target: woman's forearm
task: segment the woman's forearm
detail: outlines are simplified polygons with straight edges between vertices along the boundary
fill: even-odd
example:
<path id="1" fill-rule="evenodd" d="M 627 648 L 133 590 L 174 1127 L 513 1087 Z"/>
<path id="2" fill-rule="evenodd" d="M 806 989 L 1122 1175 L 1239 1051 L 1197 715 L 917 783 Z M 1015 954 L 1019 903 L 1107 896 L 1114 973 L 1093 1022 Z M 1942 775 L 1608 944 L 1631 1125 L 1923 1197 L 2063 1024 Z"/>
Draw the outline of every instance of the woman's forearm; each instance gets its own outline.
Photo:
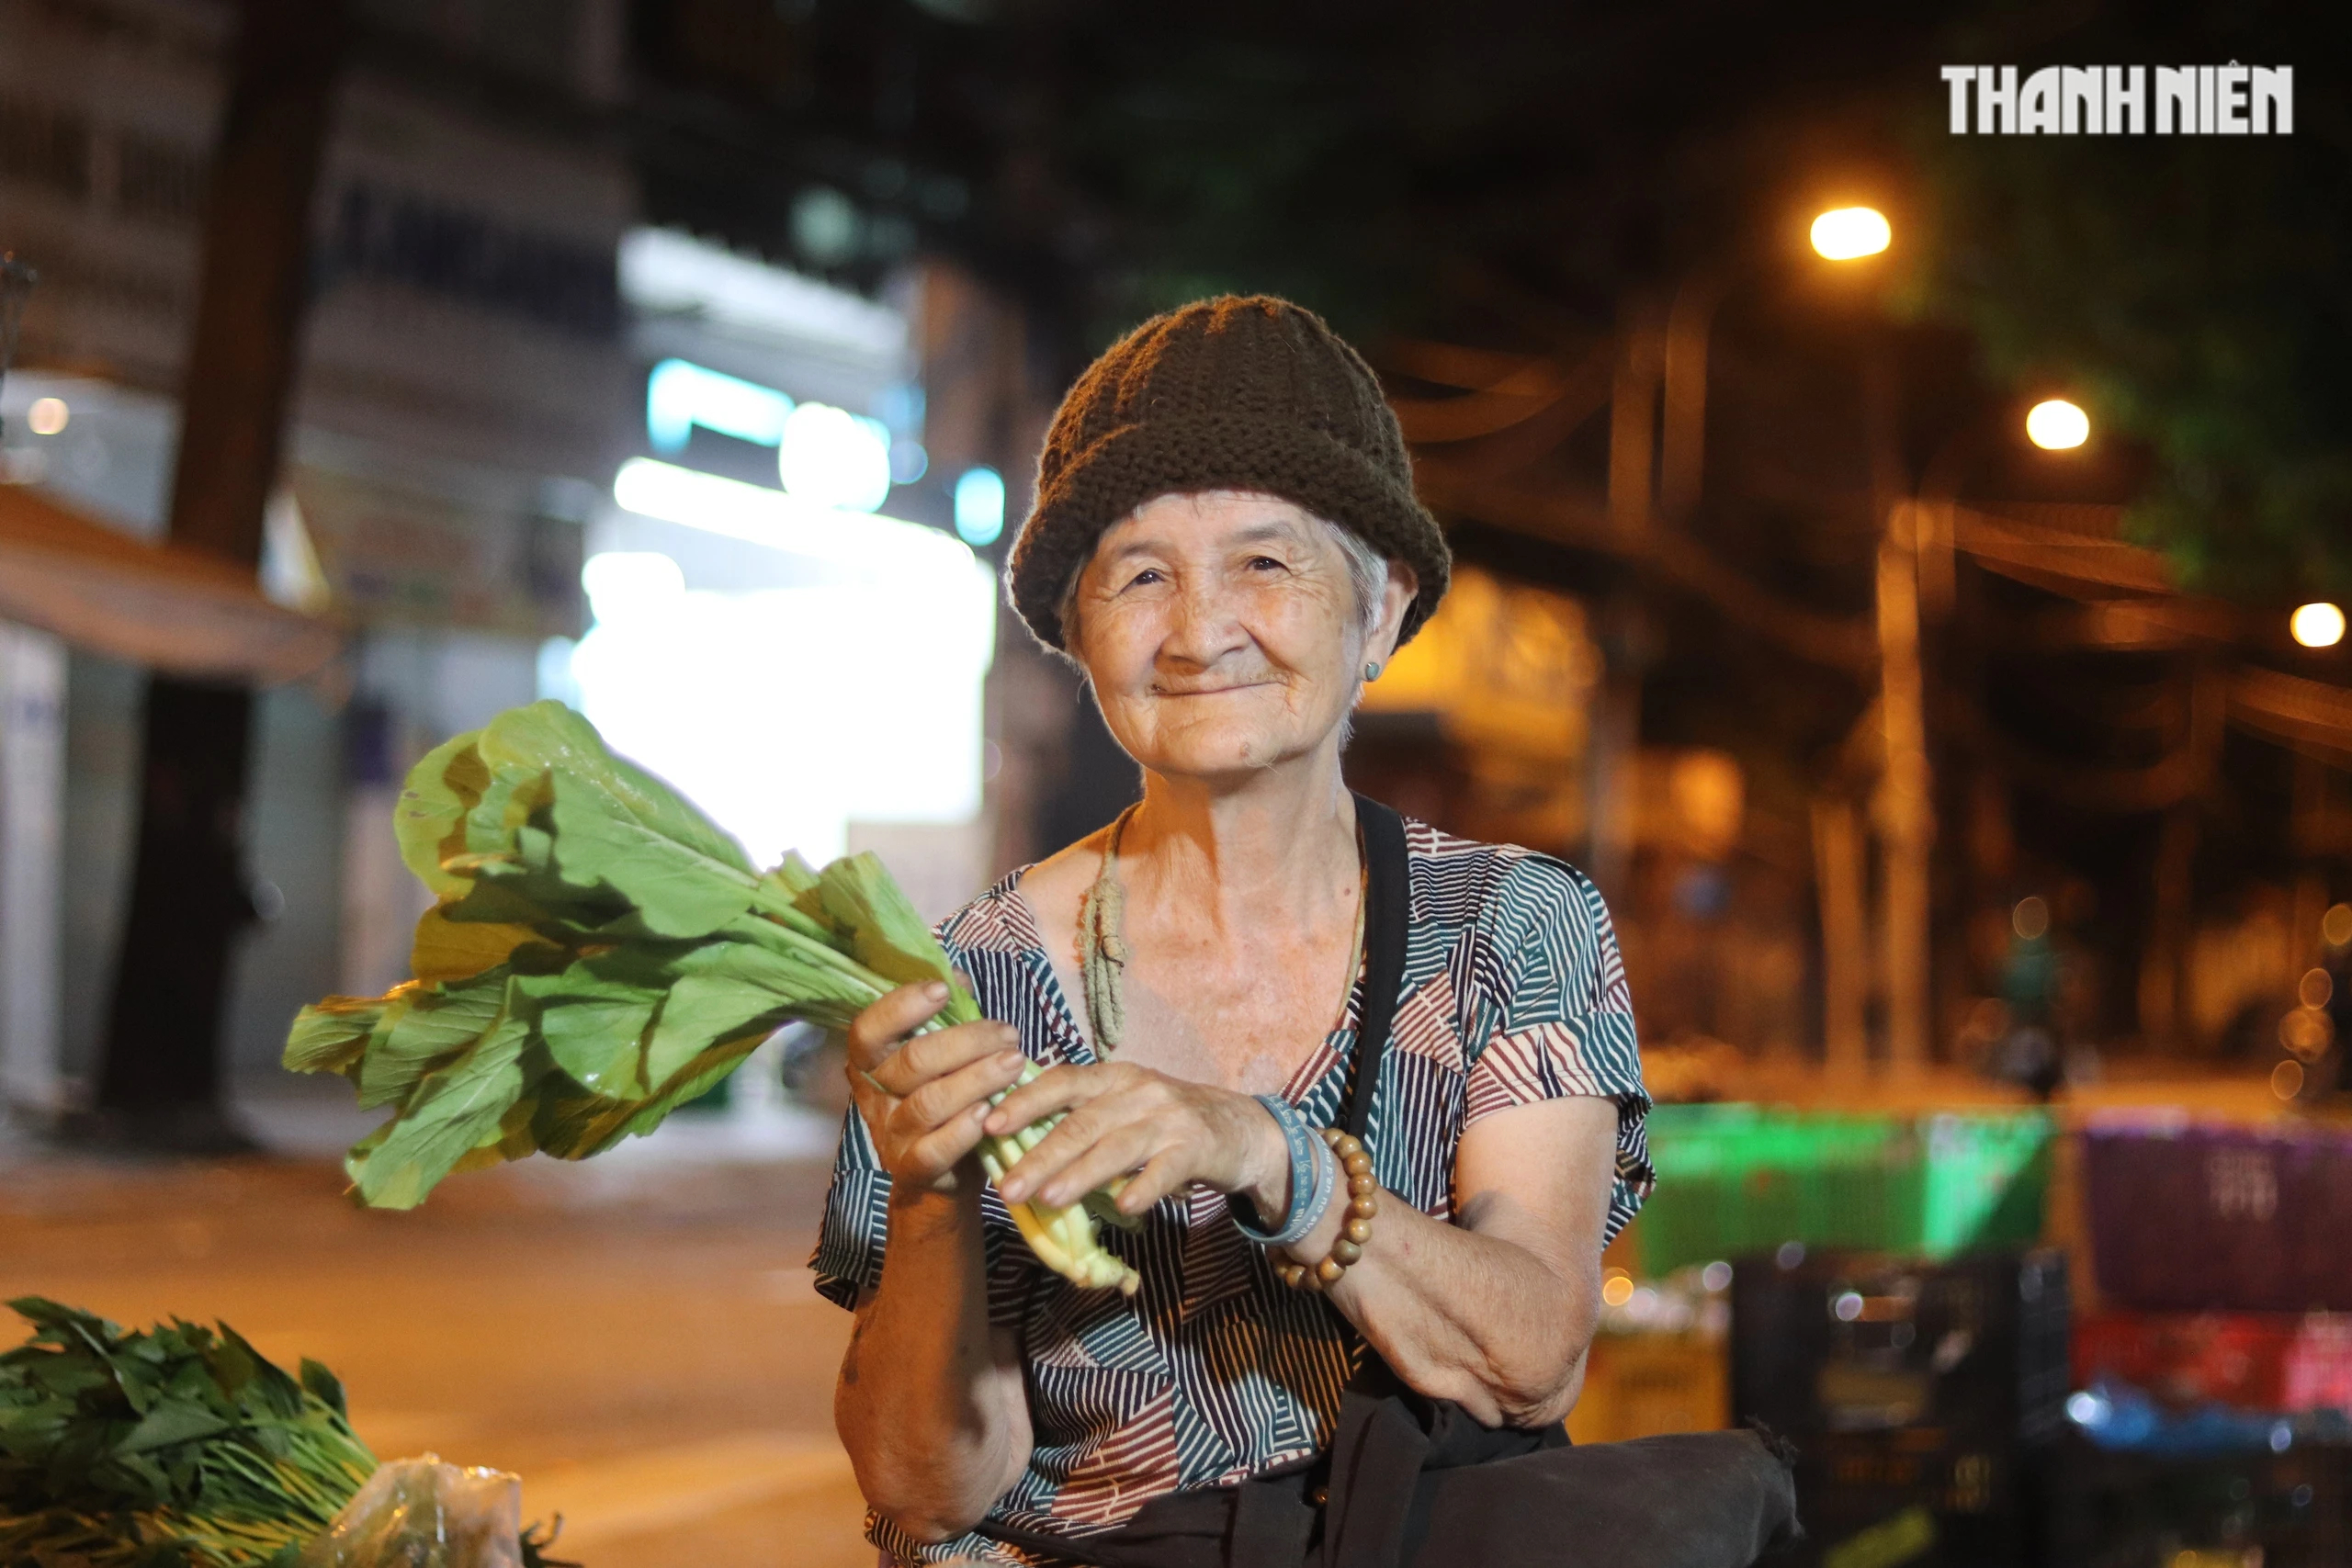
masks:
<path id="1" fill-rule="evenodd" d="M 920 1192 L 891 1200 L 886 1269 L 880 1287 L 861 1305 L 836 1392 L 836 1423 L 868 1503 L 919 1540 L 947 1540 L 970 1529 L 1024 1470 L 1031 1442 L 1022 1370 L 994 1341 L 988 1319 L 978 1182 L 956 1193 Z"/>
<path id="2" fill-rule="evenodd" d="M 1586 1357 L 1600 1314 L 1600 1260 L 1613 1190 L 1620 1106 L 1610 1098 L 1572 1096 L 1530 1102 L 1490 1113 L 1464 1131 L 1454 1160 L 1454 1213 L 1450 1221 L 1435 1219 L 1384 1190 L 1361 1259 L 1331 1288 L 1334 1300 L 1408 1385 L 1430 1396 L 1454 1399 L 1484 1424 L 1545 1425 L 1563 1418 L 1581 1390 Z M 1335 1214 L 1293 1253 L 1320 1259 L 1338 1230 Z"/>
<path id="3" fill-rule="evenodd" d="M 1372 1246 L 1332 1290 L 1333 1299 L 1408 1385 L 1427 1395 L 1455 1400 L 1484 1425 L 1537 1426 L 1560 1421 L 1576 1400 L 1598 1314 L 1600 1274 L 1597 1247 L 1588 1269 L 1547 1259 L 1512 1239 L 1470 1228 L 1481 1216 L 1464 1215 L 1464 1224 L 1435 1220 L 1384 1190 Z"/>

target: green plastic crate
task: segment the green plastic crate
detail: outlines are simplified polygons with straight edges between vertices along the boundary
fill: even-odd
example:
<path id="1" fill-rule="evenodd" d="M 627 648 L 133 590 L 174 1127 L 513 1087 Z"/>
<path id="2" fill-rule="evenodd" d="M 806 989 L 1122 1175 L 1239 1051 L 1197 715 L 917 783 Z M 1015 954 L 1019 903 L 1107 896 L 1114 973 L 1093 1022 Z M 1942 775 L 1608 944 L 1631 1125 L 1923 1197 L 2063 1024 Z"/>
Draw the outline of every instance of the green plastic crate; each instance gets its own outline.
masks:
<path id="1" fill-rule="evenodd" d="M 2040 1233 L 2048 1174 L 2051 1121 L 2043 1112 L 1955 1114 L 1912 1118 L 1722 1104 L 1658 1107 L 1650 1115 L 1650 1150 L 1660 1181 L 1636 1224 L 1635 1239 L 1645 1273 L 1774 1248 L 1790 1240 L 1814 1247 L 1940 1256 L 2032 1241 Z"/>

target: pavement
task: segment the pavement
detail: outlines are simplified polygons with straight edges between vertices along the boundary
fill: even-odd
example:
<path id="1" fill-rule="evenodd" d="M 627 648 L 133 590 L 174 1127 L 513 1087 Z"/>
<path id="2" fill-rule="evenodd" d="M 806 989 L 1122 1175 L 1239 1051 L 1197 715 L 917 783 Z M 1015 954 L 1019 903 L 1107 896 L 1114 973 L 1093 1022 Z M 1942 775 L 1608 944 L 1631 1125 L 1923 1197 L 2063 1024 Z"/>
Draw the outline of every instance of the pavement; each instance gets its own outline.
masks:
<path id="1" fill-rule="evenodd" d="M 872 1568 L 876 1554 L 862 1539 L 863 1505 L 831 1425 L 831 1394 L 849 1319 L 814 1293 L 807 1269 L 836 1122 L 786 1105 L 676 1121 L 652 1137 L 577 1167 L 544 1159 L 451 1178 L 413 1213 L 374 1213 L 351 1206 L 330 1152 L 365 1123 L 325 1097 L 239 1106 L 273 1152 L 254 1157 L 193 1162 L 100 1161 L 0 1140 L 0 1299 L 38 1292 L 138 1325 L 170 1315 L 230 1322 L 282 1365 L 313 1356 L 344 1378 L 356 1430 L 381 1459 L 430 1453 L 523 1476 L 525 1519 L 564 1518 L 560 1555 L 599 1568 Z M 0 1346 L 17 1337 L 0 1314 Z"/>

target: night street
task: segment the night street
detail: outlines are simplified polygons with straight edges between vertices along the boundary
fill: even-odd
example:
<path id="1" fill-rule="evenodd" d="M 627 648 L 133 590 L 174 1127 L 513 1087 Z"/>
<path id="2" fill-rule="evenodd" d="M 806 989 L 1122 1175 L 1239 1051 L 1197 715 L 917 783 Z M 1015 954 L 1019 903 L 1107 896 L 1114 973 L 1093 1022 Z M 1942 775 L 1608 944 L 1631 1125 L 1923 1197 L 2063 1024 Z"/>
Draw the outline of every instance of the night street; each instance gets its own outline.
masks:
<path id="1" fill-rule="evenodd" d="M 805 1265 L 825 1172 L 819 1162 L 672 1166 L 624 1157 L 618 1170 L 535 1163 L 452 1181 L 426 1209 L 404 1215 L 365 1213 L 341 1201 L 342 1177 L 331 1163 L 257 1161 L 148 1168 L 17 1159 L 0 1144 L 0 1294 L 44 1293 L 135 1325 L 174 1315 L 228 1322 L 286 1367 L 314 1356 L 344 1377 L 356 1430 L 381 1459 L 424 1453 L 525 1474 L 525 1518 L 565 1516 L 560 1555 L 607 1568 L 704 1568 L 771 1563 L 871 1568 L 856 1490 L 831 1423 L 831 1388 L 849 1319 L 812 1292 Z"/>

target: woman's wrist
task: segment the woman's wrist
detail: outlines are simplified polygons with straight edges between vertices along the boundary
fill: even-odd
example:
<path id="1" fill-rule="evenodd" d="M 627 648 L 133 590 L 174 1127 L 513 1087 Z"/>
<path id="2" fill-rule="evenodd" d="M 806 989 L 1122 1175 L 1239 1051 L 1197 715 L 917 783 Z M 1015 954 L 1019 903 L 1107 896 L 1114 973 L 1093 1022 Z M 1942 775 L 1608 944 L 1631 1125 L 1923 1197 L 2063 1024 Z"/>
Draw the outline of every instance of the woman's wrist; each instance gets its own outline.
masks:
<path id="1" fill-rule="evenodd" d="M 903 1234 L 913 1240 L 957 1230 L 978 1218 L 981 1179 L 976 1165 L 957 1169 L 956 1185 L 947 1190 L 907 1181 L 893 1182 L 885 1208 L 892 1236 Z"/>
<path id="2" fill-rule="evenodd" d="M 1335 1199 L 1306 1235 L 1289 1246 L 1272 1249 L 1278 1260 L 1313 1267 L 1329 1256 L 1350 1215 L 1346 1179 L 1342 1173 Z"/>
<path id="3" fill-rule="evenodd" d="M 1277 1230 L 1285 1224 L 1292 1206 L 1306 1194 L 1293 1191 L 1291 1150 L 1286 1131 L 1264 1105 L 1253 1097 L 1242 1096 L 1239 1115 L 1247 1133 L 1242 1180 L 1232 1194 L 1244 1200 L 1258 1215 L 1261 1226 Z"/>

